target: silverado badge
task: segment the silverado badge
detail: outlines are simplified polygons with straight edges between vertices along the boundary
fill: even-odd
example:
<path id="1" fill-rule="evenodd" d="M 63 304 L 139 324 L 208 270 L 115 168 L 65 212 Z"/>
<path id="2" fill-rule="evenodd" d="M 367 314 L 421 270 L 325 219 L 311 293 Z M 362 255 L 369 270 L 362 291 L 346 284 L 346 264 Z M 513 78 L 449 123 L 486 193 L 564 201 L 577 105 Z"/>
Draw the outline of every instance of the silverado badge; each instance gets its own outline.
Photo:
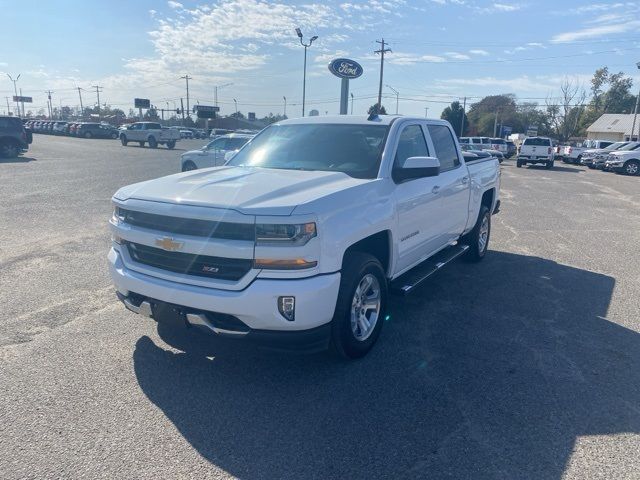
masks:
<path id="1" fill-rule="evenodd" d="M 179 242 L 175 241 L 170 237 L 163 237 L 155 239 L 155 245 L 167 251 L 177 251 L 182 249 L 184 242 Z"/>

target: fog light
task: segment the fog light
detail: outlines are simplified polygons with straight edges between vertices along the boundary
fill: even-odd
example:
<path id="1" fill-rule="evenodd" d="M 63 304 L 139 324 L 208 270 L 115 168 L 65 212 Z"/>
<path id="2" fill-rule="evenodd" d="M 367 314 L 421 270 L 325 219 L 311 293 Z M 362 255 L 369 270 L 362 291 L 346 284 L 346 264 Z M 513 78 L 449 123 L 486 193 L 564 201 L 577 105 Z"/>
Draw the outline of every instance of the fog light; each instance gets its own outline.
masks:
<path id="1" fill-rule="evenodd" d="M 289 321 L 295 321 L 295 297 L 291 296 L 282 296 L 278 298 L 278 309 L 280 313 L 283 317 Z"/>
<path id="2" fill-rule="evenodd" d="M 117 244 L 119 245 L 122 244 L 122 240 L 123 241 L 121 237 L 115 234 L 112 234 L 111 237 L 112 241 Z"/>

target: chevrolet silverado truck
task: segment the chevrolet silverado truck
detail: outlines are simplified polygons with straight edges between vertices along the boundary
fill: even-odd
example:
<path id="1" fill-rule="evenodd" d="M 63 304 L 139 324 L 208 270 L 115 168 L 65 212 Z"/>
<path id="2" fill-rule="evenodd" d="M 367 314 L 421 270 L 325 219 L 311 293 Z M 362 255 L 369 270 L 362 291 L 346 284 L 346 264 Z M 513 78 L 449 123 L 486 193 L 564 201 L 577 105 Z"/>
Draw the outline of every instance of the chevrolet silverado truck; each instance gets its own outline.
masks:
<path id="1" fill-rule="evenodd" d="M 544 137 L 526 137 L 522 143 L 518 154 L 516 166 L 520 168 L 525 165 L 530 164 L 544 164 L 547 169 L 553 168 L 554 164 L 554 148 L 551 139 Z"/>
<path id="2" fill-rule="evenodd" d="M 120 132 L 119 137 L 122 145 L 125 146 L 130 142 L 136 142 L 142 147 L 147 143 L 152 148 L 157 148 L 158 145 L 166 145 L 168 149 L 173 149 L 177 141 L 181 138 L 179 130 L 164 128 L 158 123 L 154 122 L 137 122 L 127 126 L 126 129 Z"/>
<path id="3" fill-rule="evenodd" d="M 113 241 L 107 258 L 118 297 L 130 311 L 161 320 L 168 313 L 187 328 L 196 327 L 220 336 L 233 337 L 268 344 L 271 348 L 316 351 L 331 348 L 346 358 L 362 357 L 373 347 L 385 322 L 390 293 L 405 295 L 459 255 L 476 262 L 485 258 L 491 230 L 491 217 L 499 208 L 500 167 L 496 158 L 464 157 L 448 121 L 373 115 L 368 117 L 348 116 L 317 116 L 280 122 L 269 126 L 243 146 L 224 166 L 180 173 L 123 187 L 112 198 L 114 210 L 110 223 Z"/>

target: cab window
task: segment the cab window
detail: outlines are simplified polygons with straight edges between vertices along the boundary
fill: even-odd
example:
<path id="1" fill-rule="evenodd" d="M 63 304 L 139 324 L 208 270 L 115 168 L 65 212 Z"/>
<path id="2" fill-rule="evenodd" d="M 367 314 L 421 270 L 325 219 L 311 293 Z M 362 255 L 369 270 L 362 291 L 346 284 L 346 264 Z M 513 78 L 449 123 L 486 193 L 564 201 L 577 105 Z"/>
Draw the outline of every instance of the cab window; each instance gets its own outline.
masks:
<path id="1" fill-rule="evenodd" d="M 435 156 L 440 160 L 440 171 L 442 172 L 454 169 L 460 165 L 460 161 L 454 139 L 449 128 L 444 125 L 428 125 L 428 130 L 432 140 L 435 151 Z"/>
<path id="2" fill-rule="evenodd" d="M 424 157 L 429 156 L 428 148 L 423 134 L 422 129 L 419 125 L 408 125 L 401 132 L 394 163 L 394 168 L 402 168 L 407 158 L 414 157 Z"/>

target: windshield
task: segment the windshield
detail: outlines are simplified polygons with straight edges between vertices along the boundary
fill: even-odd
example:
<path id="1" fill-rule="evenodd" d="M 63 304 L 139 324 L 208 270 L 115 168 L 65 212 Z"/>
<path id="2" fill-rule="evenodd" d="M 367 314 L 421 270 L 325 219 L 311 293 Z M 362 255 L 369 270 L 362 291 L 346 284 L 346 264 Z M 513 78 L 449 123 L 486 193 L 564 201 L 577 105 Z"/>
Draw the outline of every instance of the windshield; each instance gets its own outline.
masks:
<path id="1" fill-rule="evenodd" d="M 378 171 L 385 137 L 389 126 L 379 125 L 318 124 L 296 124 L 294 125 L 273 125 L 267 128 L 243 148 L 228 164 L 235 166 L 254 166 L 266 168 L 320 171 L 338 171 L 357 178 L 375 178 Z"/>
<path id="2" fill-rule="evenodd" d="M 625 151 L 634 150 L 638 148 L 639 145 L 640 147 L 640 143 L 636 142 L 631 142 L 626 145 L 618 149 L 620 151 Z"/>
<path id="3" fill-rule="evenodd" d="M 624 146 L 628 144 L 630 142 L 616 142 L 604 148 L 603 150 L 616 150 L 620 149 Z"/>

